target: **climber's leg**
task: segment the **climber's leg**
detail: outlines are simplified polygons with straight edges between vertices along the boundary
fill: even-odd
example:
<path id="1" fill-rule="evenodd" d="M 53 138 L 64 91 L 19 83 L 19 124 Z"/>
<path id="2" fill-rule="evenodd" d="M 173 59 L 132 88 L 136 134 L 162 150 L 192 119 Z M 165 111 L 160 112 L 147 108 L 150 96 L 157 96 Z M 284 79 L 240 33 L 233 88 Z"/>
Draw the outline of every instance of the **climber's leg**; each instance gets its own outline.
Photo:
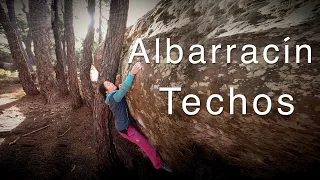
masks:
<path id="1" fill-rule="evenodd" d="M 159 169 L 162 165 L 163 163 L 161 159 L 153 145 L 141 134 L 131 125 L 128 128 L 128 135 L 124 134 L 120 132 L 121 136 L 127 139 L 136 144 L 142 149 L 152 162 L 154 168 Z"/>

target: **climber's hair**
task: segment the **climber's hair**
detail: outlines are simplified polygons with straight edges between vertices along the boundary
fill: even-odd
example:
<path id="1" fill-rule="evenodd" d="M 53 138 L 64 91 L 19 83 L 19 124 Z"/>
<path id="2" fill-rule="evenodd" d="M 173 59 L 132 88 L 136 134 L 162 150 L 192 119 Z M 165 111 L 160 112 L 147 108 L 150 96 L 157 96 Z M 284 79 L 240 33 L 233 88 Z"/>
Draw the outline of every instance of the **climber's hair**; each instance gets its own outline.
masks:
<path id="1" fill-rule="evenodd" d="M 107 89 L 105 88 L 104 83 L 101 83 L 99 87 L 99 91 L 103 96 L 105 100 L 106 98 L 106 93 Z"/>

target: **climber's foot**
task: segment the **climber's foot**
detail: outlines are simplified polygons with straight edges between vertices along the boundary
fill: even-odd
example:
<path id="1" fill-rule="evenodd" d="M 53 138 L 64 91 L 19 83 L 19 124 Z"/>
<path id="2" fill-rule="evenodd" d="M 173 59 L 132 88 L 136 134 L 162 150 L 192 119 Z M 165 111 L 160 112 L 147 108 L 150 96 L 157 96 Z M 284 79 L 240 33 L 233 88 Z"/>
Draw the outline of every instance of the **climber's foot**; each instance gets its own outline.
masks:
<path id="1" fill-rule="evenodd" d="M 161 169 L 163 169 L 170 173 L 174 172 L 173 171 L 169 166 L 168 164 L 164 162 L 161 167 Z"/>

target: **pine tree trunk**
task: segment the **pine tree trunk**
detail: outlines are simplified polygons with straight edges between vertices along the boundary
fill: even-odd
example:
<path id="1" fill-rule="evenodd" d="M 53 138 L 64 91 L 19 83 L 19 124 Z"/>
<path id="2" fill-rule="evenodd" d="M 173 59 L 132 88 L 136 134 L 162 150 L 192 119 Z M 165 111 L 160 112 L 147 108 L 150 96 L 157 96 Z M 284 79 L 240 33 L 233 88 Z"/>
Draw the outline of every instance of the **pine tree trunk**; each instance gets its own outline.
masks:
<path id="1" fill-rule="evenodd" d="M 32 40 L 31 30 L 28 30 L 28 33 L 23 40 L 23 41 L 25 45 L 25 49 L 29 58 L 30 64 L 33 65 L 31 66 L 36 65 L 36 60 L 31 48 Z"/>
<path id="2" fill-rule="evenodd" d="M 38 79 L 39 81 L 41 93 L 46 97 L 47 103 L 51 103 L 56 94 L 55 91 L 56 86 L 55 82 L 54 73 L 52 62 L 51 49 L 50 34 L 51 22 L 51 18 L 50 9 L 46 0 L 29 0 L 30 17 L 30 21 L 33 43 L 34 41 L 34 50 L 37 61 L 36 62 Z"/>
<path id="3" fill-rule="evenodd" d="M 7 6 L 9 19 L 12 27 L 16 30 L 17 30 L 17 26 L 15 13 L 14 8 L 14 0 L 6 0 L 6 4 Z"/>
<path id="4" fill-rule="evenodd" d="M 14 0 L 6 0 L 6 3 L 8 11 L 9 19 L 11 24 L 13 28 L 17 33 L 19 39 L 19 43 L 20 47 L 23 47 L 23 43 L 20 31 L 18 29 L 16 19 L 14 4 Z M 28 67 L 31 72 L 33 72 L 32 65 L 28 55 L 26 51 L 26 50 L 23 49 L 22 51 L 26 57 Z"/>
<path id="5" fill-rule="evenodd" d="M 90 109 L 93 109 L 94 92 L 90 76 L 90 72 L 93 61 L 92 54 L 92 49 L 94 38 L 94 22 L 95 4 L 95 0 L 88 0 L 88 11 L 90 15 L 90 23 L 89 25 L 87 34 L 83 44 L 83 58 L 81 62 L 80 69 L 80 75 L 82 90 L 83 98 L 87 105 Z"/>
<path id="6" fill-rule="evenodd" d="M 103 0 L 99 0 L 99 7 L 100 11 L 99 18 L 99 35 L 98 39 L 99 45 L 101 43 L 102 39 L 102 29 L 101 31 L 102 25 L 102 11 L 101 13 L 102 8 L 102 4 L 101 1 Z"/>
<path id="7" fill-rule="evenodd" d="M 25 45 L 25 49 L 29 58 L 29 61 L 31 65 L 32 66 L 36 65 L 36 61 L 35 56 L 31 49 L 32 38 L 30 22 L 30 18 L 29 14 L 26 10 L 26 6 L 23 0 L 20 0 L 20 3 L 21 1 L 23 7 L 22 10 L 25 14 L 27 19 L 27 23 L 29 28 L 26 36 L 23 36 L 22 39 Z M 33 72 L 33 69 L 30 70 Z"/>
<path id="8" fill-rule="evenodd" d="M 74 38 L 73 19 L 73 0 L 66 0 L 65 3 L 65 12 L 64 16 L 65 35 L 67 46 L 67 55 L 68 69 L 69 87 L 69 91 L 71 95 L 72 99 L 72 106 L 73 108 L 77 108 L 81 107 L 82 103 L 82 100 L 80 94 L 77 75 L 77 65 L 75 57 L 75 42 Z"/>
<path id="9" fill-rule="evenodd" d="M 102 60 L 101 69 L 99 75 L 98 82 L 95 94 L 93 118 L 94 122 L 95 135 L 97 144 L 97 153 L 101 163 L 102 167 L 110 169 L 114 168 L 119 162 L 116 150 L 113 143 L 113 138 L 111 129 L 114 123 L 111 112 L 108 107 L 104 102 L 104 98 L 99 92 L 99 85 L 105 81 L 106 79 L 112 82 L 115 82 L 118 66 L 119 68 L 119 63 L 126 27 L 127 18 L 129 2 L 128 0 L 111 0 L 110 9 L 110 14 L 108 24 L 108 29 Z"/>
<path id="10" fill-rule="evenodd" d="M 24 91 L 28 95 L 34 95 L 39 94 L 39 92 L 36 87 L 31 75 L 30 71 L 27 65 L 27 62 L 25 54 L 23 53 L 23 49 L 20 45 L 19 41 L 20 41 L 18 34 L 14 28 L 12 27 L 10 22 L 5 13 L 3 8 L 1 4 L 0 5 L 0 22 L 3 28 L 8 41 L 13 60 L 14 60 L 19 72 L 19 78 Z"/>
<path id="11" fill-rule="evenodd" d="M 68 77 L 67 64 L 67 55 L 66 50 L 67 52 L 66 47 L 65 33 L 63 33 L 62 40 L 63 57 L 64 65 L 64 70 L 66 74 L 67 81 L 68 81 Z"/>
<path id="12" fill-rule="evenodd" d="M 52 4 L 52 26 L 54 35 L 55 43 L 55 50 L 57 62 L 55 68 L 57 84 L 59 90 L 62 95 L 67 95 L 68 93 L 68 88 L 65 75 L 63 57 L 63 53 L 60 35 L 59 26 L 59 15 L 58 8 L 59 0 L 54 0 Z"/>
<path id="13" fill-rule="evenodd" d="M 68 81 L 67 68 L 67 62 L 66 57 L 67 59 L 66 46 L 65 31 L 65 29 L 63 28 L 59 29 L 61 30 L 61 35 L 62 35 L 61 39 L 62 43 L 63 55 L 64 69 L 67 81 Z M 65 16 L 64 11 L 64 2 L 63 0 L 61 1 L 60 2 L 62 15 L 63 17 Z"/>

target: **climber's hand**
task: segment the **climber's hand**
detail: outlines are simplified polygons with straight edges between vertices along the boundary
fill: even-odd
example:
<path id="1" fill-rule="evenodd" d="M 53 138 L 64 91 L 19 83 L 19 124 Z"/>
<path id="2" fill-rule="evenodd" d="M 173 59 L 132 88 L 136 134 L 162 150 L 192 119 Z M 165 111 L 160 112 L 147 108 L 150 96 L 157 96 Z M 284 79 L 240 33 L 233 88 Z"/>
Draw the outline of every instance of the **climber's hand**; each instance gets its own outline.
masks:
<path id="1" fill-rule="evenodd" d="M 137 62 L 133 67 L 131 71 L 129 72 L 134 75 L 137 74 L 142 67 L 142 64 L 139 62 Z"/>

